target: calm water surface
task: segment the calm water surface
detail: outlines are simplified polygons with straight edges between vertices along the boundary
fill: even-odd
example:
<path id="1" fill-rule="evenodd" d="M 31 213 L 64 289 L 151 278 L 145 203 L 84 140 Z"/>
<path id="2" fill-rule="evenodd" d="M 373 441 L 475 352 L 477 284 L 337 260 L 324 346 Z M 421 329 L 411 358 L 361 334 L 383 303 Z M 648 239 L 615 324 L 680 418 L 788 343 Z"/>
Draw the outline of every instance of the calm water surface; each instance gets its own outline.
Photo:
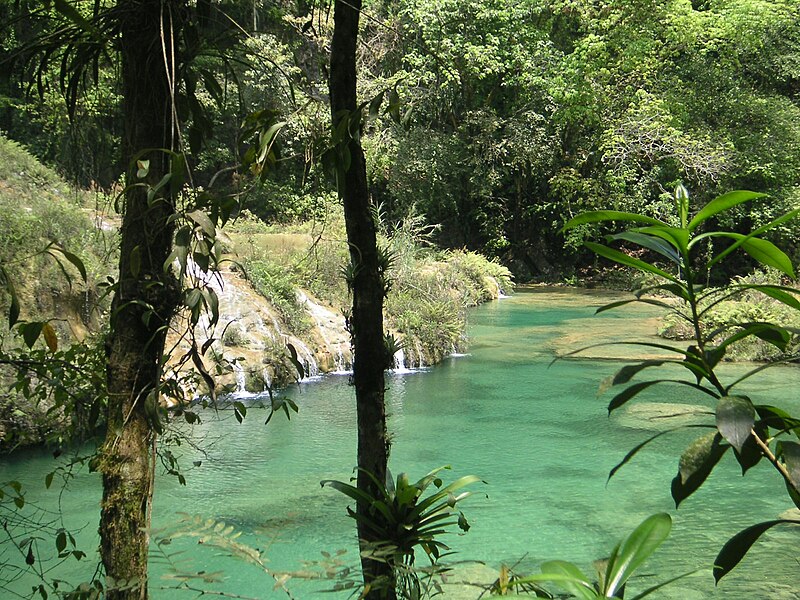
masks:
<path id="1" fill-rule="evenodd" d="M 608 398 L 595 395 L 600 381 L 621 366 L 616 360 L 561 360 L 550 366 L 553 353 L 598 341 L 652 333 L 651 313 L 636 313 L 636 320 L 621 312 L 592 317 L 593 309 L 609 298 L 586 292 L 542 290 L 521 293 L 475 310 L 471 315 L 469 355 L 451 358 L 433 369 L 388 377 L 388 399 L 393 440 L 391 468 L 417 478 L 436 466 L 453 465 L 447 479 L 474 473 L 486 481 L 463 506 L 472 526 L 469 535 L 448 537 L 458 560 L 475 561 L 459 566 L 451 580 L 490 583 L 499 564 L 515 564 L 518 573 L 533 573 L 541 561 L 558 557 L 580 563 L 590 572 L 592 560 L 607 555 L 615 542 L 651 513 L 667 510 L 674 518 L 673 534 L 641 573 L 649 576 L 628 585 L 633 593 L 683 571 L 709 567 L 723 540 L 748 525 L 773 518 L 789 507 L 780 482 L 767 468 L 757 468 L 742 479 L 733 460 L 724 460 L 705 487 L 675 510 L 668 490 L 680 451 L 693 435 L 666 436 L 638 456 L 606 486 L 606 475 L 631 447 L 662 425 L 634 407 L 608 419 L 605 408 Z M 331 376 L 286 390 L 301 409 L 290 421 L 277 415 L 266 427 L 264 411 L 252 407 L 244 423 L 209 410 L 181 448 L 187 486 L 166 475 L 158 478 L 154 513 L 156 529 L 169 528 L 187 515 L 223 521 L 244 532 L 240 541 L 265 550 L 269 568 L 277 572 L 315 568 L 303 561 L 325 561 L 321 552 L 347 551 L 337 559 L 346 564 L 355 563 L 356 549 L 353 522 L 345 516 L 345 497 L 318 484 L 324 478 L 349 479 L 355 459 L 354 398 L 347 376 Z M 778 530 L 757 544 L 741 567 L 715 588 L 708 570 L 667 587 L 654 598 L 800 598 L 795 534 Z M 153 556 L 153 598 L 189 598 L 197 595 L 177 589 L 179 572 L 221 579 L 213 584 L 192 578 L 189 585 L 259 598 L 286 598 L 259 569 L 184 536 Z M 94 548 L 100 489 L 99 476 L 82 473 L 60 499 L 70 527 L 84 527 L 79 539 L 84 548 Z M 41 481 L 56 463 L 37 451 L 0 464 L 3 480 L 15 478 L 30 484 L 29 497 L 55 507 L 58 493 L 43 491 Z M 749 392 L 758 399 L 798 408 L 795 368 L 768 371 Z M 655 403 L 699 405 L 705 400 L 666 387 L 648 396 Z M 312 597 L 327 585 L 291 579 L 287 584 L 297 598 Z M 481 589 L 455 583 L 447 588 L 447 598 L 477 598 Z M 73 561 L 61 575 L 76 582 L 91 577 L 91 564 L 82 573 Z M 0 552 L 1 561 L 16 560 L 5 544 Z"/>

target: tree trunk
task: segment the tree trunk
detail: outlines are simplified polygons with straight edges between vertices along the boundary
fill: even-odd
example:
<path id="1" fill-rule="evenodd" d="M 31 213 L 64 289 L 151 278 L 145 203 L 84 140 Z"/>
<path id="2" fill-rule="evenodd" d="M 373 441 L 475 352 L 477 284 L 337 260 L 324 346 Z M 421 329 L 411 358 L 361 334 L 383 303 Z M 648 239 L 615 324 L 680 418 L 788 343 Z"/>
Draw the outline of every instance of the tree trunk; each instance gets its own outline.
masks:
<path id="1" fill-rule="evenodd" d="M 384 399 L 384 371 L 388 361 L 383 329 L 384 280 L 380 268 L 375 229 L 367 188 L 365 157 L 358 139 L 352 139 L 347 142 L 351 163 L 338 185 L 343 204 L 351 261 L 355 268 L 352 282 L 353 296 L 353 310 L 350 324 L 354 348 L 354 382 L 356 393 L 358 432 L 358 487 L 373 496 L 378 495 L 378 490 L 365 472 L 373 473 L 378 481 L 385 481 L 389 449 Z M 357 108 L 356 87 L 356 48 L 361 0 L 336 0 L 334 11 L 334 30 L 331 49 L 330 94 L 333 126 L 335 130 L 338 120 L 354 114 Z M 362 556 L 362 567 L 367 599 L 395 599 L 394 575 L 390 565 Z M 368 549 L 370 542 L 380 541 L 359 520 L 358 527 L 359 540 L 362 551 Z M 369 514 L 370 507 L 358 502 L 357 511 L 363 515 Z"/>
<path id="2" fill-rule="evenodd" d="M 122 228 L 118 287 L 112 303 L 111 328 L 107 340 L 108 428 L 100 463 L 103 479 L 103 496 L 100 521 L 101 555 L 107 578 L 107 599 L 143 600 L 148 597 L 147 582 L 148 534 L 153 487 L 155 437 L 153 416 L 157 401 L 167 327 L 179 301 L 179 286 L 171 271 L 163 267 L 172 246 L 174 203 L 165 190 L 148 202 L 147 188 L 130 186 L 143 181 L 152 187 L 169 171 L 170 157 L 161 150 L 150 150 L 141 158 L 149 161 L 149 172 L 144 180 L 136 178 L 136 157 L 142 150 L 172 148 L 174 127 L 170 105 L 170 82 L 174 56 L 165 59 L 162 50 L 162 31 L 168 54 L 171 46 L 170 37 L 182 17 L 180 0 L 119 0 L 117 9 L 121 11 L 121 47 L 124 124 L 123 159 L 129 165 Z"/>

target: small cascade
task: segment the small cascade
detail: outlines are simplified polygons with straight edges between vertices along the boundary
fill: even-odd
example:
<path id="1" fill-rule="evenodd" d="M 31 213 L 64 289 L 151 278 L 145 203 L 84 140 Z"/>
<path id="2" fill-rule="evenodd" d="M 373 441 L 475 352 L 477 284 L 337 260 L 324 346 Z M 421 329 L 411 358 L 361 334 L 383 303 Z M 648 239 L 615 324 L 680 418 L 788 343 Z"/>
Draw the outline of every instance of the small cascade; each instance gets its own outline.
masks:
<path id="1" fill-rule="evenodd" d="M 400 374 L 409 373 L 413 372 L 412 369 L 407 368 L 405 364 L 405 354 L 403 349 L 399 348 L 395 353 L 393 359 L 394 366 L 392 370 L 395 374 Z"/>
<path id="2" fill-rule="evenodd" d="M 298 355 L 298 359 L 304 366 L 306 378 L 319 376 L 320 372 L 318 364 L 313 353 L 303 341 L 292 336 L 291 342 L 296 348 Z"/>
<path id="3" fill-rule="evenodd" d="M 236 386 L 236 391 L 234 392 L 234 396 L 241 397 L 249 395 L 249 393 L 246 389 L 246 374 L 242 366 L 237 362 L 235 361 L 232 363 L 235 376 Z"/>
<path id="4" fill-rule="evenodd" d="M 511 297 L 504 293 L 504 291 L 497 280 L 497 279 L 493 278 L 495 285 L 497 289 L 497 299 L 505 299 Z"/>
<path id="5" fill-rule="evenodd" d="M 335 374 L 352 374 L 352 368 L 350 368 L 344 355 L 340 347 L 336 353 L 335 362 L 335 370 L 332 372 Z"/>

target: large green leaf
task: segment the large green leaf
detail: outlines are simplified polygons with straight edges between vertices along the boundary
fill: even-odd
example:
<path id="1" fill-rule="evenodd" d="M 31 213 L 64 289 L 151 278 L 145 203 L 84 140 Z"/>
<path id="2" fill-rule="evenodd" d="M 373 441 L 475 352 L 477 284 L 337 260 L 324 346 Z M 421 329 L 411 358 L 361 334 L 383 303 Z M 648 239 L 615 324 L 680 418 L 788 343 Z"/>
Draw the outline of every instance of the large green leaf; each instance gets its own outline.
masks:
<path id="1" fill-rule="evenodd" d="M 665 242 L 660 236 L 649 235 L 635 231 L 628 231 L 609 236 L 608 235 L 607 240 L 622 240 L 631 242 L 660 254 L 677 265 L 680 264 L 680 255 L 670 244 Z"/>
<path id="2" fill-rule="evenodd" d="M 669 535 L 672 524 L 671 517 L 666 513 L 658 513 L 647 518 L 623 541 L 613 562 L 610 566 L 609 575 L 605 583 L 605 597 L 615 596 L 620 589 L 637 568 L 648 558 Z"/>
<path id="3" fill-rule="evenodd" d="M 782 224 L 791 220 L 800 215 L 800 208 L 788 212 L 769 223 L 761 226 L 748 234 L 744 239 L 747 239 L 758 236 L 765 232 L 769 231 Z M 737 249 L 741 244 L 743 240 L 739 240 L 730 246 L 711 259 L 706 265 L 706 269 L 710 269 L 715 264 L 720 261 L 726 256 Z M 709 232 L 709 233 L 698 235 L 689 243 L 690 247 L 697 243 L 706 237 L 712 237 L 720 234 L 717 232 Z"/>
<path id="4" fill-rule="evenodd" d="M 766 194 L 742 190 L 738 190 L 729 192 L 712 200 L 701 209 L 689 223 L 687 227 L 689 231 L 693 231 L 698 226 L 712 216 L 725 211 L 739 204 L 766 196 Z"/>
<path id="5" fill-rule="evenodd" d="M 659 268 L 646 262 L 604 245 L 586 241 L 585 245 L 596 254 L 623 265 L 632 267 L 641 271 L 654 274 L 673 282 L 678 283 L 678 279 L 674 276 Z"/>
<path id="6" fill-rule="evenodd" d="M 750 336 L 756 336 L 764 341 L 773 345 L 781 351 L 785 351 L 791 339 L 791 335 L 789 331 L 784 328 L 771 323 L 761 322 L 738 323 L 738 325 L 741 329 L 724 340 L 719 344 L 718 349 L 723 350 L 733 343 Z M 715 332 L 708 336 L 713 337 L 720 332 Z"/>
<path id="7" fill-rule="evenodd" d="M 685 255 L 688 251 L 689 237 L 689 233 L 686 229 L 664 226 L 649 226 L 649 227 L 636 228 L 635 232 L 655 236 L 667 242 L 677 250 L 679 256 Z"/>
<path id="8" fill-rule="evenodd" d="M 561 229 L 562 233 L 567 230 L 583 224 L 611 221 L 616 221 L 635 222 L 666 226 L 666 223 L 644 215 L 632 213 L 608 210 L 602 210 L 598 211 L 591 211 L 585 212 L 569 220 Z"/>
<path id="9" fill-rule="evenodd" d="M 716 582 L 729 573 L 738 564 L 761 535 L 769 529 L 780 524 L 787 524 L 800 525 L 800 522 L 791 520 L 781 519 L 759 523 L 747 528 L 728 540 L 718 554 L 714 562 L 713 574 Z"/>
<path id="10" fill-rule="evenodd" d="M 560 580 L 553 580 L 569 593 L 576 597 L 588 600 L 595 600 L 597 596 L 590 581 L 577 566 L 566 561 L 556 560 L 543 563 L 540 567 L 544 575 L 558 575 L 564 578 Z"/>
<path id="11" fill-rule="evenodd" d="M 728 232 L 714 232 L 713 236 L 720 237 L 726 237 L 736 240 L 735 245 L 741 246 L 744 251 L 761 264 L 767 266 L 777 269 L 788 276 L 793 278 L 795 277 L 794 270 L 791 259 L 781 250 L 771 242 L 751 235 L 747 236 L 741 234 Z M 709 262 L 709 266 L 716 261 L 716 257 Z"/>
<path id="12" fill-rule="evenodd" d="M 644 390 L 655 384 L 662 383 L 671 383 L 689 386 L 697 390 L 705 393 L 716 399 L 719 396 L 712 390 L 695 383 L 683 380 L 663 379 L 636 383 L 630 386 L 612 398 L 607 408 L 609 413 L 623 405 Z"/>
<path id="13" fill-rule="evenodd" d="M 679 472 L 672 481 L 671 492 L 677 507 L 701 486 L 730 446 L 721 444 L 722 438 L 718 432 L 711 432 L 702 436 L 689 445 L 680 458 L 679 465 Z"/>
<path id="14" fill-rule="evenodd" d="M 743 285 L 740 289 L 750 289 L 758 291 L 796 310 L 800 310 L 800 301 L 792 294 L 799 294 L 800 290 L 786 286 L 764 285 Z"/>
<path id="15" fill-rule="evenodd" d="M 750 436 L 755 420 L 755 408 L 749 399 L 739 396 L 725 396 L 719 399 L 716 409 L 716 423 L 719 433 L 740 453 L 745 442 Z"/>

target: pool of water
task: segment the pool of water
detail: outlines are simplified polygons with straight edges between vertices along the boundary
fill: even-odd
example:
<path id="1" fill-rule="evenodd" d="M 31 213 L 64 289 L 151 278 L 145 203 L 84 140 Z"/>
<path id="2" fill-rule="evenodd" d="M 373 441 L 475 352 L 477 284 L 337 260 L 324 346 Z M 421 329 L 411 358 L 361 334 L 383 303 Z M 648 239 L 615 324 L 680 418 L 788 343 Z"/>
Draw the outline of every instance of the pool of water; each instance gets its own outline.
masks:
<path id="1" fill-rule="evenodd" d="M 709 568 L 722 542 L 747 525 L 774 518 L 790 506 L 780 481 L 768 468 L 755 468 L 743 479 L 734 461 L 728 456 L 703 488 L 675 510 L 669 491 L 681 448 L 692 439 L 692 433 L 661 437 L 606 484 L 609 469 L 659 425 L 637 409 L 606 416 L 607 397 L 597 398 L 598 383 L 622 365 L 593 351 L 594 358 L 552 361 L 553 353 L 597 341 L 652 334 L 652 312 L 608 313 L 593 318 L 593 309 L 609 298 L 588 292 L 542 290 L 522 293 L 476 309 L 470 316 L 470 354 L 449 359 L 433 369 L 388 377 L 387 399 L 393 442 L 390 467 L 416 478 L 441 465 L 453 465 L 446 479 L 472 473 L 486 480 L 462 506 L 473 528 L 466 535 L 447 538 L 459 562 L 445 589 L 445 598 L 477 598 L 482 590 L 469 584 L 490 584 L 501 564 L 514 565 L 518 573 L 534 573 L 542 560 L 560 558 L 575 561 L 591 571 L 591 562 L 608 554 L 614 543 L 649 514 L 667 510 L 674 518 L 673 534 L 642 572 L 646 577 L 629 585 L 633 593 L 663 579 L 697 568 L 705 570 L 663 589 L 655 598 L 796 598 L 797 538 L 792 532 L 776 531 L 757 544 L 745 562 L 715 589 Z M 322 479 L 349 479 L 355 460 L 355 404 L 348 377 L 340 374 L 297 385 L 285 391 L 301 408 L 289 421 L 278 414 L 265 426 L 266 412 L 253 405 L 242 425 L 228 412 L 204 411 L 202 424 L 184 432 L 188 438 L 174 451 L 182 456 L 187 486 L 166 475 L 158 477 L 154 513 L 155 540 L 193 529 L 178 522 L 191 516 L 225 522 L 244 534 L 237 541 L 262 550 L 272 573 L 318 571 L 332 562 L 355 565 L 357 552 L 353 521 L 345 515 L 346 498 L 319 483 Z M 197 536 L 180 535 L 153 553 L 151 587 L 154 599 L 195 597 L 196 593 L 175 589 L 182 586 L 219 590 L 251 598 L 287 598 L 263 570 L 238 557 L 235 545 L 225 550 L 198 543 Z M 77 539 L 84 549 L 95 547 L 100 490 L 99 476 L 82 472 L 71 482 L 68 492 L 43 491 L 43 476 L 55 467 L 52 458 L 40 452 L 29 452 L 1 462 L 2 480 L 18 479 L 31 486 L 28 497 L 53 509 L 60 498 L 68 527 L 84 527 Z M 797 407 L 798 372 L 794 367 L 770 370 L 748 391 L 759 400 Z M 686 388 L 653 390 L 648 399 L 663 404 L 701 405 L 705 399 L 687 395 Z M 70 561 L 55 573 L 74 582 L 91 577 L 93 552 L 85 561 Z M 297 598 L 306 598 L 334 584 L 293 578 L 285 584 Z M 1 561 L 19 561 L 4 543 L 0 548 Z M 18 592 L 30 590 L 29 580 L 16 583 Z M 606 355 L 617 357 L 617 346 Z"/>

